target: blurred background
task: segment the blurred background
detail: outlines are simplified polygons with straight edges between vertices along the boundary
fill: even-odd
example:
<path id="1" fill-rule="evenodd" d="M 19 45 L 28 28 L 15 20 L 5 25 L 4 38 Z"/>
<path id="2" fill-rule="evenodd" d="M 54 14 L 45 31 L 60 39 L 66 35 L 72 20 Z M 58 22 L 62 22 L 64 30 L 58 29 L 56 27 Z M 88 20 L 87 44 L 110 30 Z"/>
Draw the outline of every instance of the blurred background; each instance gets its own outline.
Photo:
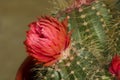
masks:
<path id="1" fill-rule="evenodd" d="M 25 58 L 27 54 L 26 55 L 25 49 L 23 43 L 23 42 L 25 39 L 25 31 L 28 30 L 28 24 L 33 21 L 38 19 L 35 17 L 39 17 L 40 15 L 44 15 L 49 13 L 49 11 L 51 11 L 46 9 L 50 8 L 50 4 L 47 2 L 50 0 L 0 0 L 0 80 L 15 80 L 15 78 L 16 72 L 22 62 Z"/>

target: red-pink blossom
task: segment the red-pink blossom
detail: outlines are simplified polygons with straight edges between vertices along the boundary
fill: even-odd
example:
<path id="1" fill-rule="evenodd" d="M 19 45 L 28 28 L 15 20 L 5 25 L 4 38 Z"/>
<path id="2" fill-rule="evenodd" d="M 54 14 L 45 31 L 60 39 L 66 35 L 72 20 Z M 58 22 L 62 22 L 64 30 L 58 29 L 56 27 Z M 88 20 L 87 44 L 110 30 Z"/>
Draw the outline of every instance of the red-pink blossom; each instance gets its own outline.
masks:
<path id="1" fill-rule="evenodd" d="M 68 26 L 68 22 L 67 18 L 63 21 L 61 22 L 56 19 L 57 18 L 49 17 L 42 17 L 38 19 L 38 21 L 33 22 L 29 25 L 30 29 L 27 32 L 27 37 L 25 41 L 26 48 L 29 55 L 30 56 L 31 56 L 37 60 L 38 62 L 42 63 L 46 66 L 50 66 L 60 59 L 61 55 L 61 52 L 67 48 L 69 44 L 70 40 L 70 39 L 67 28 Z"/>

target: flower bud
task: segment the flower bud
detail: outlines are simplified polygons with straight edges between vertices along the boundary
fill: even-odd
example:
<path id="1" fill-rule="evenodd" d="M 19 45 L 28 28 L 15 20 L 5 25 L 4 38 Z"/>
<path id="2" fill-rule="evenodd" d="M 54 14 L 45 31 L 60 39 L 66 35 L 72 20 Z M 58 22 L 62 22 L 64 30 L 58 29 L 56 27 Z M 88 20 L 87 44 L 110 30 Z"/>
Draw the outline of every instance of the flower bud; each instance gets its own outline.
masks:
<path id="1" fill-rule="evenodd" d="M 109 72 L 114 75 L 116 76 L 117 80 L 120 80 L 120 56 L 116 55 L 115 55 L 112 60 L 109 68 Z"/>

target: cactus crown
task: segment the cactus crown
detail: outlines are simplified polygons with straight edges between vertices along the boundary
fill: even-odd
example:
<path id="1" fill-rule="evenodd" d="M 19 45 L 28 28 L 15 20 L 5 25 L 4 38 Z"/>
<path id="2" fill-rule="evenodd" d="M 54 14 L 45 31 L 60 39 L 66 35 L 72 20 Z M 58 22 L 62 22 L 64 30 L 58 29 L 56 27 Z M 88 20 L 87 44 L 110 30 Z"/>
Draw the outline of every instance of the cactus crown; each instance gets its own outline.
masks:
<path id="1" fill-rule="evenodd" d="M 65 18 L 67 15 L 69 18 L 69 30 L 73 30 L 72 35 L 71 43 L 68 49 L 64 52 L 63 53 L 63 58 L 67 53 L 67 57 L 58 61 L 56 64 L 50 67 L 46 67 L 40 64 L 41 65 L 34 65 L 33 68 L 31 68 L 30 72 L 32 76 L 31 75 L 31 80 L 113 80 L 113 78 L 108 72 L 108 67 L 110 63 L 110 61 L 113 55 L 117 53 L 118 55 L 120 52 L 120 17 L 119 12 L 114 11 L 115 10 L 111 8 L 112 12 L 111 13 L 110 8 L 108 4 L 106 4 L 106 2 L 97 0 L 92 3 L 89 5 L 84 5 L 80 7 L 82 8 L 72 10 L 70 13 L 65 13 L 66 7 L 67 9 L 69 5 L 70 6 L 73 0 L 52 0 L 56 6 L 55 7 L 55 11 L 52 12 L 53 16 L 55 16 L 62 12 L 64 13 L 61 15 L 59 15 L 59 19 L 61 20 Z"/>

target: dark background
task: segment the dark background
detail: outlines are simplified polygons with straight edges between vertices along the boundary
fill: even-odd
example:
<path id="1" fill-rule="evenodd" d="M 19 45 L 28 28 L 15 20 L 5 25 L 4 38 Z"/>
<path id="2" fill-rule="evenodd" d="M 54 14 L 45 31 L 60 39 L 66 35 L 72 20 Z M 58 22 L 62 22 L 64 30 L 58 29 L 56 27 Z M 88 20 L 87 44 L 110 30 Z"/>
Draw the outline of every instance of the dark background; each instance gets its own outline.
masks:
<path id="1" fill-rule="evenodd" d="M 41 15 L 49 13 L 49 9 L 48 11 L 47 8 L 50 8 L 50 4 L 48 4 L 48 1 L 50 0 L 0 0 L 0 80 L 15 80 L 15 75 L 18 68 L 26 56 L 27 55 L 25 51 L 24 44 L 23 46 L 23 42 L 25 39 L 25 31 L 29 29 L 28 28 L 27 25 L 31 22 L 38 19 L 35 17 L 39 17 Z"/>

